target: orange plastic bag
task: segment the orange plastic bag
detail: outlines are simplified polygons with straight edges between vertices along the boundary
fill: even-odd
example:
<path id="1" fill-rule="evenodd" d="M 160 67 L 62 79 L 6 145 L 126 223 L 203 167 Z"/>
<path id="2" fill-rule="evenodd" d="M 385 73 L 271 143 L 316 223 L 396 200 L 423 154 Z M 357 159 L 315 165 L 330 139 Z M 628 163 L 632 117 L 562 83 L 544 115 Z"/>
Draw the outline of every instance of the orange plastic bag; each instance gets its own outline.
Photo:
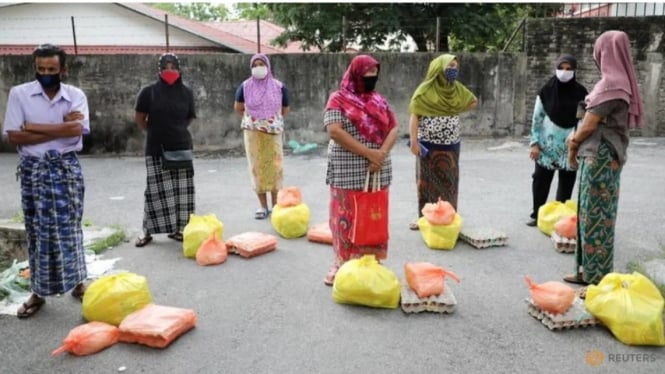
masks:
<path id="1" fill-rule="evenodd" d="M 204 241 L 196 252 L 196 260 L 197 264 L 203 266 L 220 264 L 226 261 L 228 254 L 227 248 L 225 242 L 219 239 L 215 232 L 211 232 L 209 238 Z"/>
<path id="2" fill-rule="evenodd" d="M 119 336 L 119 329 L 115 326 L 103 322 L 93 321 L 76 327 L 72 329 L 63 341 L 63 345 L 52 352 L 51 355 L 55 356 L 64 352 L 68 352 L 77 356 L 82 356 L 92 354 L 100 351 L 118 342 Z"/>
<path id="3" fill-rule="evenodd" d="M 429 223 L 433 225 L 448 225 L 452 223 L 455 217 L 456 211 L 452 205 L 449 202 L 441 200 L 440 196 L 437 203 L 427 203 L 421 211 Z"/>
<path id="4" fill-rule="evenodd" d="M 562 218 L 554 224 L 554 229 L 557 234 L 563 237 L 571 239 L 577 239 L 577 219 L 578 219 L 577 215 L 571 215 Z"/>
<path id="5" fill-rule="evenodd" d="M 529 287 L 532 300 L 542 310 L 557 314 L 566 312 L 571 306 L 575 298 L 575 291 L 570 287 L 560 282 L 555 281 L 551 281 L 540 284 L 534 283 L 529 276 L 525 276 L 525 279 Z"/>
<path id="6" fill-rule="evenodd" d="M 277 205 L 283 207 L 287 207 L 299 205 L 302 201 L 302 194 L 300 188 L 295 186 L 286 187 L 279 190 L 277 196 Z"/>
<path id="7" fill-rule="evenodd" d="M 308 240 L 312 242 L 328 244 L 332 244 L 332 233 L 330 227 L 328 223 L 322 223 L 316 224 L 311 226 L 308 230 L 306 235 Z"/>
<path id="8" fill-rule="evenodd" d="M 415 262 L 413 263 L 406 263 L 404 269 L 408 285 L 418 296 L 420 298 L 426 298 L 430 296 L 443 294 L 445 285 L 445 277 L 449 276 L 458 283 L 460 282 L 459 277 L 455 274 L 442 268 L 426 262 Z"/>
<path id="9" fill-rule="evenodd" d="M 181 335 L 195 327 L 196 323 L 196 315 L 194 310 L 150 304 L 144 308 L 129 315 L 123 320 L 119 327 L 120 333 L 119 339 L 121 342 L 134 343 L 138 343 L 157 348 L 164 348 Z"/>

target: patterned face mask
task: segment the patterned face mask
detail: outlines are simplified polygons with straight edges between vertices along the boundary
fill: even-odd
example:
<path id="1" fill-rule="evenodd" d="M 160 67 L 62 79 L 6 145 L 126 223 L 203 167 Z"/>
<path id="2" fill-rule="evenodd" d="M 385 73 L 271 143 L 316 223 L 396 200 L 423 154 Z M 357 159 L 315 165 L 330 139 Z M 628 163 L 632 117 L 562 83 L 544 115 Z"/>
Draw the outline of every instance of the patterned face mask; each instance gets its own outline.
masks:
<path id="1" fill-rule="evenodd" d="M 450 83 L 454 82 L 458 75 L 458 69 L 456 68 L 446 68 L 444 71 L 444 73 L 449 83 Z"/>

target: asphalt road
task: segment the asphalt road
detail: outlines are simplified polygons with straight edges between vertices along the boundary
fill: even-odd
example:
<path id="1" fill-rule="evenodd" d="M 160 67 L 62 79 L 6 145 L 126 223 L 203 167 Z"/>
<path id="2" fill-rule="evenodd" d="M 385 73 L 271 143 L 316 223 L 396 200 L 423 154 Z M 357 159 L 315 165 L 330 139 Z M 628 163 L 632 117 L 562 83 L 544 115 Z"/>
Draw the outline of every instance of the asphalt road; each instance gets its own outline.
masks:
<path id="1" fill-rule="evenodd" d="M 277 251 L 249 260 L 231 255 L 222 266 L 202 267 L 183 257 L 181 245 L 161 235 L 145 248 L 135 248 L 130 241 L 105 252 L 106 258 L 122 257 L 115 266 L 147 277 L 154 302 L 159 304 L 195 309 L 199 325 L 163 350 L 121 343 L 89 357 L 49 356 L 71 329 L 83 322 L 79 303 L 68 295 L 49 299 L 40 312 L 28 321 L 0 314 L 0 373 L 117 373 L 122 366 L 126 373 L 483 373 L 664 373 L 665 352 L 663 348 L 626 346 L 601 327 L 552 332 L 527 313 L 525 274 L 537 281 L 559 280 L 573 269 L 573 256 L 555 252 L 548 237 L 525 225 L 530 209 L 532 164 L 525 139 L 494 140 L 465 140 L 462 147 L 459 207 L 465 225 L 493 227 L 509 234 L 509 246 L 477 250 L 459 241 L 454 251 L 428 250 L 418 233 L 406 228 L 416 214 L 414 158 L 401 141 L 393 151 L 394 181 L 391 188 L 389 257 L 384 263 L 403 279 L 403 264 L 408 261 L 427 261 L 444 267 L 461 276 L 461 284 L 449 284 L 458 302 L 456 313 L 446 315 L 430 313 L 406 314 L 399 310 L 388 310 L 336 304 L 322 280 L 332 259 L 331 247 L 308 242 L 305 238 L 279 241 Z M 629 262 L 647 259 L 662 253 L 665 241 L 665 138 L 642 138 L 634 139 L 622 177 L 614 269 L 625 272 Z M 140 230 L 145 172 L 142 157 L 83 157 L 82 161 L 86 184 L 85 218 L 98 226 L 121 225 L 134 235 Z M 224 237 L 251 230 L 274 233 L 269 221 L 256 221 L 252 215 L 258 204 L 251 188 L 245 158 L 217 156 L 195 160 L 198 214 L 214 213 L 225 224 Z M 311 210 L 311 224 L 327 221 L 328 188 L 325 184 L 325 146 L 310 154 L 285 157 L 285 185 L 299 185 Z M 11 218 L 20 209 L 19 188 L 14 175 L 17 155 L 0 153 L 0 217 Z M 604 356 L 597 366 L 589 365 L 586 354 L 598 351 Z"/>

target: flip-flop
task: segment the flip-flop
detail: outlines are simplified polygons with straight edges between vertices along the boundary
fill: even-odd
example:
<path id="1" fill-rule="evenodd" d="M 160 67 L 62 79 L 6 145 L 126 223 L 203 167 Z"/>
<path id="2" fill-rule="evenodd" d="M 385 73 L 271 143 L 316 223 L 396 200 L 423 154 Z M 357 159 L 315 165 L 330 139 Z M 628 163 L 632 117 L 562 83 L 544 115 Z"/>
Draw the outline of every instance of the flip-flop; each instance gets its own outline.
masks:
<path id="1" fill-rule="evenodd" d="M 409 223 L 409 229 L 413 231 L 418 231 L 419 229 L 418 223 L 416 222 L 413 222 Z"/>
<path id="2" fill-rule="evenodd" d="M 147 235 L 142 237 L 137 238 L 136 242 L 135 243 L 135 247 L 143 247 L 151 242 L 153 239 L 151 235 Z"/>
<path id="3" fill-rule="evenodd" d="M 268 209 L 260 208 L 255 212 L 255 219 L 260 220 L 266 219 L 270 213 L 270 212 Z"/>
<path id="4" fill-rule="evenodd" d="M 176 233 L 172 233 L 167 235 L 168 238 L 178 241 L 182 242 L 183 240 L 183 234 L 178 232 Z"/>
<path id="5" fill-rule="evenodd" d="M 22 305 L 16 313 L 18 318 L 21 319 L 29 318 L 38 312 L 45 303 L 45 299 L 32 295 L 31 297 L 33 302 L 29 304 L 26 300 Z M 23 307 L 23 311 L 19 310 Z"/>
<path id="6" fill-rule="evenodd" d="M 579 274 L 571 274 L 563 277 L 564 281 L 569 283 L 583 285 L 588 285 L 589 283 L 583 280 L 581 275 Z"/>

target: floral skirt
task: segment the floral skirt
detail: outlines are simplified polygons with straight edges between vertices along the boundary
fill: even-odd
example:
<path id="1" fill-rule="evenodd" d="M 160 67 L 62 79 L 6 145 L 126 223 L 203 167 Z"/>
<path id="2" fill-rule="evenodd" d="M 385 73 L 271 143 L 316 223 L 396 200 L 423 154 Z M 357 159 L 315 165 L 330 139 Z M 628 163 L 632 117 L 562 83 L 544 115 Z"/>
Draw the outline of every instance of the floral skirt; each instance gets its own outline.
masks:
<path id="1" fill-rule="evenodd" d="M 619 196 L 621 167 L 612 153 L 611 149 L 605 142 L 601 142 L 597 157 L 586 157 L 580 161 L 580 178 L 578 208 L 578 238 L 576 252 L 576 271 L 581 273 L 585 282 L 596 284 L 607 274 L 613 271 L 614 235 Z"/>

